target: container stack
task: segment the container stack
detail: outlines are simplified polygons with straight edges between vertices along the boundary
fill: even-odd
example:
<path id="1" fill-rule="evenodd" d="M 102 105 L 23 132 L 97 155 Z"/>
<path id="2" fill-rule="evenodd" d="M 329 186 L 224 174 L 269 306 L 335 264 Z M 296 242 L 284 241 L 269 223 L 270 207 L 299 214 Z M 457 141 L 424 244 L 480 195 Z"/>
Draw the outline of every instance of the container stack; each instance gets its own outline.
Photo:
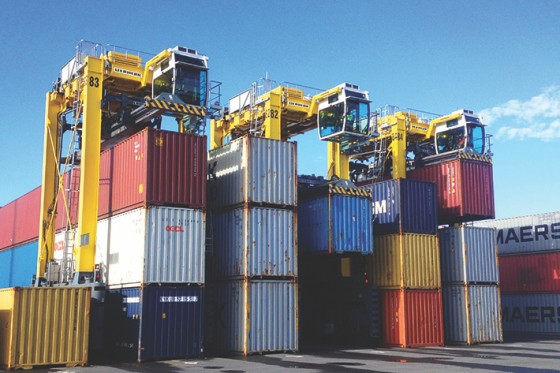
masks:
<path id="1" fill-rule="evenodd" d="M 105 300 L 105 345 L 116 358 L 136 361 L 159 360 L 180 357 L 193 357 L 202 355 L 203 349 L 202 343 L 203 285 L 205 281 L 205 231 L 206 137 L 196 136 L 148 128 L 126 139 L 101 154 L 98 234 L 95 263 L 100 264 L 102 278 L 107 290 Z M 61 259 L 68 254 L 66 234 L 62 229 L 56 236 L 54 258 Z M 69 213 L 56 222 L 62 227 L 68 224 L 65 216 L 73 218 L 78 198 L 71 196 Z M 74 170 L 67 183 L 77 184 L 79 170 Z"/>
<path id="2" fill-rule="evenodd" d="M 297 213 L 296 208 L 297 196 L 296 143 L 244 136 L 208 153 L 208 202 L 212 217 L 212 252 L 209 271 L 209 295 L 205 313 L 212 316 L 207 326 L 207 346 L 214 350 L 233 353 L 249 354 L 280 351 L 294 351 L 298 350 L 297 319 Z"/>
<path id="3" fill-rule="evenodd" d="M 429 346 L 438 346 L 443 344 L 443 327 L 440 264 L 437 231 L 437 210 L 436 189 L 433 183 L 404 179 L 396 179 L 362 186 L 372 191 L 373 224 L 376 238 L 376 249 L 373 255 L 368 258 L 367 271 L 370 283 L 381 289 L 382 342 L 386 345 L 392 345 L 404 347 Z"/>
<path id="4" fill-rule="evenodd" d="M 500 296 L 498 284 L 499 280 L 496 245 L 494 239 L 494 229 L 489 228 L 466 226 L 443 227 L 439 231 L 439 235 L 441 262 L 441 271 L 443 287 L 444 333 L 446 343 L 454 343 L 475 344 L 480 343 L 503 342 L 500 314 Z"/>
<path id="5" fill-rule="evenodd" d="M 504 334 L 541 335 L 560 335 L 560 211 L 527 216 L 496 220 L 477 222 L 476 225 L 492 227 L 496 229 L 496 240 L 498 248 L 502 314 Z"/>
<path id="6" fill-rule="evenodd" d="M 298 192 L 298 215 L 300 283 L 300 326 L 302 341 L 308 345 L 330 343 L 339 343 L 364 344 L 371 340 L 379 338 L 379 303 L 377 290 L 368 284 L 364 275 L 366 258 L 374 252 L 371 203 L 371 192 L 357 188 L 354 184 L 344 180 L 328 182 L 323 179 L 306 176 L 299 176 L 300 181 Z"/>

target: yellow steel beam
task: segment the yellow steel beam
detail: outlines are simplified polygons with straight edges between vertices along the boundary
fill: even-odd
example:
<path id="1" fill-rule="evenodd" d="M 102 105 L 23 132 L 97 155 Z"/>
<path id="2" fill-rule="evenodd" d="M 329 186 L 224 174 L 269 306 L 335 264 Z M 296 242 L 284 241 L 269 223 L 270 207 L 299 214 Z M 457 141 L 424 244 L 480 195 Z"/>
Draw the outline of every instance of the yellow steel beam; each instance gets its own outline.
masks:
<path id="1" fill-rule="evenodd" d="M 391 141 L 390 148 L 392 155 L 393 179 L 406 178 L 406 140 L 407 134 L 406 123 L 403 117 L 397 119 L 397 124 L 391 127 Z"/>
<path id="2" fill-rule="evenodd" d="M 282 101 L 281 90 L 276 89 L 268 93 L 268 99 L 265 103 L 265 110 L 264 117 L 265 117 L 263 125 L 264 129 L 264 137 L 271 139 L 282 140 Z"/>
<path id="3" fill-rule="evenodd" d="M 349 156 L 345 154 L 340 151 L 340 144 L 333 142 L 327 142 L 328 150 L 328 171 L 327 178 L 332 179 L 334 175 L 341 179 L 350 179 L 349 162 Z"/>
<path id="4" fill-rule="evenodd" d="M 58 120 L 59 115 L 64 109 L 64 96 L 56 92 L 49 92 L 46 96 L 45 122 L 44 145 L 41 198 L 37 268 L 36 273 L 37 278 L 42 277 L 46 270 L 46 265 L 53 257 L 53 249 L 55 240 L 56 222 L 56 207 L 55 202 L 58 189 L 58 163 L 60 148 L 60 123 Z"/>
<path id="5" fill-rule="evenodd" d="M 101 104 L 103 84 L 103 60 L 92 57 L 87 57 L 83 81 L 82 101 L 83 109 L 81 158 L 80 171 L 80 188 L 78 218 L 78 241 L 74 251 L 77 272 L 94 272 L 97 225 L 99 184 L 100 149 L 101 135 Z"/>

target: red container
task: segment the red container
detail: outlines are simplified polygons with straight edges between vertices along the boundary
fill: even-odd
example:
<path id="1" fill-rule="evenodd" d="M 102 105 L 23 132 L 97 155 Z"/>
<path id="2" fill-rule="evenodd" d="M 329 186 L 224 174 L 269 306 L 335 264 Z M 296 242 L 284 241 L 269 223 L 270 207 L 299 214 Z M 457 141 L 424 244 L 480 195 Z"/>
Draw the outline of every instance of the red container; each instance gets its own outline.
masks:
<path id="1" fill-rule="evenodd" d="M 560 292 L 560 252 L 544 253 L 521 255 L 499 256 L 500 288 L 503 293 L 531 293 Z"/>
<path id="2" fill-rule="evenodd" d="M 16 206 L 16 201 L 14 201 L 0 208 L 0 250 L 14 245 L 15 216 Z"/>
<path id="3" fill-rule="evenodd" d="M 383 310 L 382 314 L 383 344 L 391 346 L 411 347 L 430 346 L 443 346 L 443 336 L 442 299 L 441 290 L 409 290 L 399 289 L 397 290 L 382 290 L 382 306 Z"/>
<path id="4" fill-rule="evenodd" d="M 112 148 L 102 153 L 100 170 L 99 211 L 100 218 L 144 206 L 156 205 L 177 206 L 199 209 L 205 207 L 206 193 L 206 137 L 185 134 L 148 128 L 119 143 Z"/>
<path id="5" fill-rule="evenodd" d="M 439 224 L 448 224 L 469 221 L 491 219 L 495 217 L 493 178 L 493 169 L 491 163 L 463 159 L 459 159 L 418 168 L 408 174 L 410 179 L 435 182 L 437 186 Z"/>
<path id="6" fill-rule="evenodd" d="M 30 192 L 24 195 L 16 200 L 14 239 L 14 245 L 18 245 L 38 239 L 39 231 L 40 213 L 41 191 L 41 187 L 37 187 Z"/>

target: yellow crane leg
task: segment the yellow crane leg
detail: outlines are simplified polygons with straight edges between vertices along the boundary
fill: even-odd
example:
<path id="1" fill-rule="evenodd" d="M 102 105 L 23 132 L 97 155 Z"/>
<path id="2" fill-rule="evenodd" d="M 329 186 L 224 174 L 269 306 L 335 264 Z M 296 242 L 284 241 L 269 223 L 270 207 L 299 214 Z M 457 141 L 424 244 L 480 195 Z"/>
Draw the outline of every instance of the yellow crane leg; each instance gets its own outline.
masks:
<path id="1" fill-rule="evenodd" d="M 392 153 L 392 166 L 393 168 L 392 173 L 393 179 L 406 178 L 406 124 L 404 120 L 399 118 L 396 125 L 392 126 L 391 132 L 392 131 L 391 135 L 392 139 L 390 148 Z"/>
<path id="2" fill-rule="evenodd" d="M 223 146 L 224 128 L 224 121 L 220 120 L 212 119 L 210 123 L 210 149 L 212 150 Z"/>
<path id="3" fill-rule="evenodd" d="M 55 92 L 49 92 L 46 96 L 45 123 L 42 180 L 38 252 L 36 278 L 43 277 L 46 271 L 46 266 L 48 261 L 52 260 L 55 239 L 56 227 L 56 207 L 55 202 L 58 190 L 58 162 L 61 144 L 60 143 L 60 123 L 58 119 L 60 114 L 64 109 L 64 98 L 62 94 Z"/>
<path id="4" fill-rule="evenodd" d="M 271 139 L 282 140 L 281 125 L 281 117 L 282 113 L 281 102 L 281 93 L 272 90 L 269 94 L 269 99 L 265 105 L 265 117 L 263 126 L 265 130 L 264 131 L 264 137 Z"/>
<path id="5" fill-rule="evenodd" d="M 82 139 L 80 173 L 80 193 L 79 197 L 77 245 L 74 250 L 74 257 L 76 261 L 76 271 L 80 274 L 94 272 L 98 210 L 100 153 L 101 131 L 101 109 L 103 74 L 103 61 L 97 58 L 87 57 L 86 62 L 82 92 L 83 117 L 82 124 Z M 77 280 L 81 282 L 82 278 Z"/>
<path id="6" fill-rule="evenodd" d="M 349 156 L 340 152 L 340 144 L 333 142 L 327 142 L 328 150 L 328 173 L 327 177 L 331 180 L 334 175 L 341 179 L 350 179 L 349 162 Z"/>

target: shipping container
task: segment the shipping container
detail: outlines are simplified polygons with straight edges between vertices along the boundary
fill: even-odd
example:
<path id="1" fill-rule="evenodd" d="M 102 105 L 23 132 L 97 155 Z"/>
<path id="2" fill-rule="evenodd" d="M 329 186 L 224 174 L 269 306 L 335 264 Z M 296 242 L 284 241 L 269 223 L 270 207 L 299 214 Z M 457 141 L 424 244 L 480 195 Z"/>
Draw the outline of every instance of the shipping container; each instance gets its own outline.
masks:
<path id="1" fill-rule="evenodd" d="M 412 179 L 432 182 L 436 182 L 439 215 L 438 219 L 440 224 L 447 224 L 478 220 L 495 218 L 493 175 L 492 163 L 483 162 L 461 159 L 436 164 L 418 168 L 409 173 L 408 177 Z"/>
<path id="2" fill-rule="evenodd" d="M 431 289 L 441 288 L 440 263 L 438 240 L 436 235 L 425 235 L 406 233 L 408 234 L 379 236 L 376 239 L 376 249 L 373 256 L 367 258 L 367 271 L 369 279 L 373 285 L 383 288 Z"/>
<path id="3" fill-rule="evenodd" d="M 220 208 L 247 203 L 267 204 L 285 206 L 295 206 L 297 202 L 297 165 L 296 143 L 255 137 L 245 136 L 219 148 L 210 151 L 208 155 L 208 202 L 210 208 Z"/>
<path id="4" fill-rule="evenodd" d="M 560 212 L 553 212 L 510 218 L 483 221 L 474 223 L 473 225 L 496 228 L 496 242 L 498 246 L 498 255 L 505 255 L 554 251 L 560 251 Z"/>
<path id="5" fill-rule="evenodd" d="M 454 284 L 452 285 L 444 285 L 442 289 L 444 327 L 445 343 L 457 343 L 472 344 L 498 342 L 503 342 L 501 319 L 500 296 L 498 285 L 474 285 Z"/>
<path id="6" fill-rule="evenodd" d="M 206 197 L 206 137 L 148 128 L 124 140 L 101 154 L 99 200 L 99 216 L 104 217 L 135 208 L 156 205 L 185 207 L 200 209 L 205 207 Z"/>
<path id="7" fill-rule="evenodd" d="M 373 250 L 373 235 L 371 201 L 371 196 L 369 192 L 358 188 L 335 186 L 331 184 L 324 187 L 311 188 L 303 193 L 298 203 L 298 235 L 300 251 L 302 254 L 321 253 L 350 253 L 371 254 Z"/>
<path id="8" fill-rule="evenodd" d="M 439 346 L 443 346 L 443 326 L 441 290 L 382 290 L 382 323 L 383 335 L 382 340 L 385 345 L 406 347 Z"/>
<path id="9" fill-rule="evenodd" d="M 114 354 L 116 359 L 137 361 L 162 360 L 176 358 L 198 357 L 203 355 L 203 288 L 198 286 L 150 286 L 141 288 L 133 288 L 111 289 L 106 296 L 109 340 L 110 348 Z"/>
<path id="10" fill-rule="evenodd" d="M 6 205 L 0 208 L 0 250 L 19 245 L 32 241 L 37 240 L 39 233 L 40 209 L 40 202 L 41 188 L 38 187 L 20 197 Z"/>
<path id="11" fill-rule="evenodd" d="M 494 229 L 490 228 L 463 226 L 457 227 L 450 227 L 439 229 L 439 239 L 441 262 L 441 275 L 443 283 L 460 283 L 464 284 L 479 283 L 495 284 L 499 283 L 499 275 L 498 268 L 497 251 L 494 239 Z"/>
<path id="12" fill-rule="evenodd" d="M 526 293 L 524 294 L 502 294 L 501 301 L 502 310 L 503 328 L 504 333 L 549 334 L 560 335 L 560 293 L 550 293 L 544 294 Z"/>
<path id="13" fill-rule="evenodd" d="M 499 257 L 499 262 L 501 285 L 502 292 L 511 293 L 540 293 L 553 292 L 560 293 L 560 252 L 550 252 L 548 253 L 538 253 L 532 254 L 503 256 Z"/>
<path id="14" fill-rule="evenodd" d="M 64 365 L 69 366 L 86 365 L 88 361 L 88 347 L 91 287 L 20 288 L 0 289 L 0 365 L 8 369 L 28 369 L 36 366 L 55 365 Z"/>
<path id="15" fill-rule="evenodd" d="M 202 210 L 168 207 L 152 207 L 147 209 L 141 208 L 119 214 L 107 219 L 103 219 L 98 222 L 96 255 L 95 262 L 101 264 L 103 282 L 110 287 L 131 287 L 154 283 L 204 283 L 205 271 L 205 214 Z M 65 244 L 64 232 L 59 232 L 55 238 L 54 259 L 61 259 Z"/>
<path id="16" fill-rule="evenodd" d="M 216 277 L 221 278 L 267 276 L 279 276 L 290 277 L 297 276 L 297 247 L 295 239 L 296 215 L 293 211 L 263 207 L 246 207 L 213 213 L 213 250 L 216 266 Z"/>
<path id="17" fill-rule="evenodd" d="M 374 230 L 376 235 L 383 234 L 415 233 L 424 234 L 436 234 L 438 225 L 437 214 L 437 208 L 436 187 L 434 183 L 407 179 L 395 179 L 377 183 L 369 184 L 361 187 L 372 191 L 372 202 Z"/>
<path id="18" fill-rule="evenodd" d="M 0 251 L 0 288 L 31 286 L 32 277 L 36 271 L 37 265 L 38 245 L 38 241 L 34 241 L 23 245 Z"/>
<path id="19" fill-rule="evenodd" d="M 297 283 L 293 281 L 263 280 L 234 280 L 215 284 L 217 293 L 215 303 L 209 306 L 214 309 L 211 313 L 215 315 L 215 321 L 211 329 L 209 338 L 216 342 L 215 349 L 224 352 L 248 354 L 284 351 L 298 351 L 298 306 Z"/>

